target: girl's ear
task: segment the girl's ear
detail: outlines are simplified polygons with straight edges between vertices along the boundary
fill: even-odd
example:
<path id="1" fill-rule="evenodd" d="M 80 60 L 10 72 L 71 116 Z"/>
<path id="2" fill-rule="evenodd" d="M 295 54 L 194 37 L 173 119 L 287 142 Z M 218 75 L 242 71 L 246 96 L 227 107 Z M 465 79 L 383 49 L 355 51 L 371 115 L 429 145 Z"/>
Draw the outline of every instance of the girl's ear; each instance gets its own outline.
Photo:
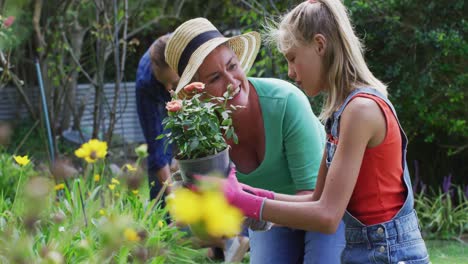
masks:
<path id="1" fill-rule="evenodd" d="M 316 34 L 313 39 L 315 49 L 319 56 L 323 56 L 327 47 L 327 39 L 321 34 Z"/>

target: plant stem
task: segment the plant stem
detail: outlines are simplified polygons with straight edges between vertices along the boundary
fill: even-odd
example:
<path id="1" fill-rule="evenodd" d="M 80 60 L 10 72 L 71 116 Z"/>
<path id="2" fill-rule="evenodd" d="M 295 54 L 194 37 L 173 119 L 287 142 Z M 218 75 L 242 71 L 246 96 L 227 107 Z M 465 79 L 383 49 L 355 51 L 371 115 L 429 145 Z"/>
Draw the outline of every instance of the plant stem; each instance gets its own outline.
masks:
<path id="1" fill-rule="evenodd" d="M 80 198 L 80 201 L 83 213 L 85 223 L 85 227 L 88 227 L 88 222 L 86 214 L 84 202 L 81 188 L 80 181 L 77 182 L 78 186 Z"/>
<path id="2" fill-rule="evenodd" d="M 147 210 L 142 220 L 143 224 L 144 223 L 146 219 L 149 215 L 159 200 L 160 200 L 164 193 L 170 181 L 166 180 L 163 185 L 161 189 L 156 197 L 150 204 L 148 208 L 150 209 L 148 210 Z"/>
<path id="3" fill-rule="evenodd" d="M 16 202 L 18 191 L 19 193 L 19 187 L 22 179 L 23 173 L 23 168 L 21 168 L 20 173 L 20 175 L 17 186 L 14 198 L 13 203 L 11 208 L 13 209 Z"/>

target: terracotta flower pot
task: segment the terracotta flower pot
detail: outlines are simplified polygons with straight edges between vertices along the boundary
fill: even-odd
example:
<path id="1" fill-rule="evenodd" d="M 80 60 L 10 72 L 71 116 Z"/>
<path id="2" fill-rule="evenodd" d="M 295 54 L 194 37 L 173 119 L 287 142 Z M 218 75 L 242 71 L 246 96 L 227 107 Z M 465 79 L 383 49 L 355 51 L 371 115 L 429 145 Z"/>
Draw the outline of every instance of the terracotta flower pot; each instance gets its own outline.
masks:
<path id="1" fill-rule="evenodd" d="M 194 159 L 178 160 L 179 167 L 182 178 L 185 183 L 193 183 L 194 181 L 193 175 L 198 174 L 202 175 L 206 175 L 210 173 L 219 173 L 227 177 L 229 172 L 230 162 L 228 148 L 216 154 L 205 157 Z"/>

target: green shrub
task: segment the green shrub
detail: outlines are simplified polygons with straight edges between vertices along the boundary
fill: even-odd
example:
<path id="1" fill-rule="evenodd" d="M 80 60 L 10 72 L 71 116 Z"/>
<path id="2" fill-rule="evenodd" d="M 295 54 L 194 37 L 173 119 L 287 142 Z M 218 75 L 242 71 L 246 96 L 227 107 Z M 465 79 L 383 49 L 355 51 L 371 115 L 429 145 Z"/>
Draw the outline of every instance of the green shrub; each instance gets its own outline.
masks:
<path id="1" fill-rule="evenodd" d="M 459 238 L 460 236 L 468 231 L 468 200 L 461 187 L 453 189 L 453 195 L 449 192 L 443 192 L 439 189 L 437 193 L 433 195 L 428 195 L 422 191 L 420 194 L 415 195 L 415 208 L 418 214 L 423 234 L 426 238 L 433 239 L 448 239 Z"/>
<path id="2" fill-rule="evenodd" d="M 5 153 L 0 148 L 0 185 L 1 187 L 0 194 L 3 199 L 5 203 L 13 203 L 14 198 L 16 193 L 16 189 L 18 188 L 18 184 L 20 184 L 20 189 L 22 189 L 21 187 L 24 183 L 34 172 L 32 165 L 32 163 L 22 167 L 15 163 L 12 155 Z"/>
<path id="3" fill-rule="evenodd" d="M 108 169 L 103 159 L 91 164 L 87 164 L 83 172 L 79 174 L 75 171 L 63 167 L 53 170 L 60 183 L 54 182 L 48 172 L 35 172 L 32 167 L 16 167 L 10 156 L 3 153 L 0 157 L 0 176 L 8 175 L 8 184 L 16 187 L 14 181 L 18 176 L 18 170 L 25 168 L 32 175 L 39 175 L 34 177 L 25 177 L 13 206 L 5 195 L 0 197 L 0 263 L 196 263 L 197 259 L 203 259 L 203 252 L 193 249 L 191 242 L 184 233 L 177 228 L 166 223 L 166 210 L 159 207 L 157 200 L 149 201 L 147 189 L 139 185 L 144 177 L 138 163 L 134 166 L 123 166 L 128 169 L 115 174 Z"/>

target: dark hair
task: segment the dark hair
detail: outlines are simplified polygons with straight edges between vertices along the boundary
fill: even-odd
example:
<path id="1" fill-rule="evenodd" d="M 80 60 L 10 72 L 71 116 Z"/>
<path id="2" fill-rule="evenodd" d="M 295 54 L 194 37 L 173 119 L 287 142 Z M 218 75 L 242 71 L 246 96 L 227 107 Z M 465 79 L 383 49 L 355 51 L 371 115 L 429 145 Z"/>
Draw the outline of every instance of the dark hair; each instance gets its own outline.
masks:
<path id="1" fill-rule="evenodd" d="M 153 65 L 154 66 L 162 70 L 168 68 L 169 66 L 165 60 L 165 51 L 166 45 L 171 35 L 172 34 L 167 34 L 160 37 L 151 45 L 150 52 L 151 61 Z"/>

